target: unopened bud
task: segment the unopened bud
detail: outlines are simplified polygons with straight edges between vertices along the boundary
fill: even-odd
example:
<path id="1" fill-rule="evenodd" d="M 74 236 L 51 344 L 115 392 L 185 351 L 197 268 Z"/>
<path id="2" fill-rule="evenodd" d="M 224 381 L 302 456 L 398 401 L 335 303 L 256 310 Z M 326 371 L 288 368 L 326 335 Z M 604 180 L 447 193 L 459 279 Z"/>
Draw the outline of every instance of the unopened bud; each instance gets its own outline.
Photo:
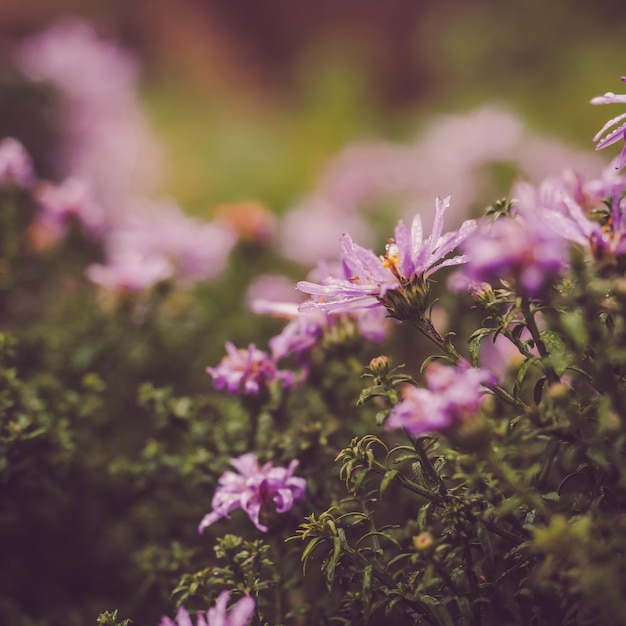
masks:
<path id="1" fill-rule="evenodd" d="M 380 377 L 384 377 L 389 373 L 391 361 L 390 357 L 382 355 L 371 359 L 371 360 L 368 366 L 372 373 Z"/>

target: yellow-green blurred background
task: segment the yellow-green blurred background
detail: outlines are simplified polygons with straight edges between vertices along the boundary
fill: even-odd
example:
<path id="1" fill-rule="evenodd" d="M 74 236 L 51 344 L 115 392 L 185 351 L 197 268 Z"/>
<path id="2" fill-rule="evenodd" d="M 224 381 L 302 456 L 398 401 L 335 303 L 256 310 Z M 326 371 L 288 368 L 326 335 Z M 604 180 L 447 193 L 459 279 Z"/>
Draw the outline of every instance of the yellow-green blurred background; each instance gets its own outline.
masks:
<path id="1" fill-rule="evenodd" d="M 103 37 L 115 39 L 139 56 L 142 66 L 141 95 L 157 137 L 164 143 L 166 159 L 161 191 L 176 197 L 188 211 L 206 215 L 221 203 L 258 199 L 280 214 L 314 187 L 326 160 L 351 142 L 372 137 L 409 142 L 436 112 L 462 112 L 485 102 L 505 102 L 535 129 L 592 149 L 591 138 L 612 112 L 588 105 L 591 96 L 620 88 L 619 76 L 626 73 L 626 6 L 621 0 L 600 0 L 590 3 L 567 0 L 477 1 L 365 0 L 5 0 L 0 3 L 0 44 L 5 54 L 16 41 L 65 16 L 89 19 Z"/>

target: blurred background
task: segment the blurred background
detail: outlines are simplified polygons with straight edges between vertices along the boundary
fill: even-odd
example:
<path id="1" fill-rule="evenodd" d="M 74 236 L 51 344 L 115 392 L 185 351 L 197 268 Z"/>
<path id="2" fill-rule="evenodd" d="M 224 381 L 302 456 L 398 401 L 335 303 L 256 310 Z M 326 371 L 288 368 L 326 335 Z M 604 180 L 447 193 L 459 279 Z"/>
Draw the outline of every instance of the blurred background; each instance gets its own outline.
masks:
<path id="1" fill-rule="evenodd" d="M 504 103 L 536 130 L 588 149 L 593 135 L 609 114 L 587 105 L 592 96 L 619 88 L 624 68 L 626 9 L 618 0 L 573 5 L 570 0 L 505 2 L 487 0 L 434 2 L 421 0 L 318 0 L 311 2 L 284 0 L 53 0 L 4 0 L 0 5 L 0 32 L 3 57 L 21 39 L 68 15 L 90 21 L 102 37 L 116 40 L 139 58 L 141 98 L 166 160 L 159 179 L 160 190 L 176 197 L 187 210 L 204 215 L 223 203 L 256 199 L 282 213 L 315 187 L 328 160 L 350 143 L 376 138 L 411 143 L 433 114 L 461 113 L 488 102 Z M 1 131 L 28 136 L 4 96 L 0 116 Z"/>

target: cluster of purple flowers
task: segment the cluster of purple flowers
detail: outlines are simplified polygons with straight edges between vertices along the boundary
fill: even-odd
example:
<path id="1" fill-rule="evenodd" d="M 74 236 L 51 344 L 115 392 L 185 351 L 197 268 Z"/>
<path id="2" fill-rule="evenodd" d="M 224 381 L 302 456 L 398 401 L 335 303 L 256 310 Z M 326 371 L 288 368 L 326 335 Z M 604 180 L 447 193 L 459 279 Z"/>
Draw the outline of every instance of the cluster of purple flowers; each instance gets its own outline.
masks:
<path id="1" fill-rule="evenodd" d="M 547 224 L 542 224 L 538 215 L 527 215 L 520 213 L 515 218 L 507 217 L 481 223 L 474 236 L 468 239 L 463 247 L 469 261 L 456 277 L 461 276 L 466 285 L 488 283 L 495 286 L 504 283 L 530 296 L 538 295 L 562 273 L 567 264 L 567 243 L 561 234 Z"/>
<path id="2" fill-rule="evenodd" d="M 62 147 L 56 159 L 62 182 L 37 181 L 27 152 L 17 140 L 8 137 L 0 145 L 0 182 L 9 182 L 22 187 L 34 187 L 33 194 L 41 211 L 29 234 L 30 246 L 38 251 L 54 245 L 64 237 L 72 220 L 80 224 L 86 234 L 102 242 L 107 262 L 90 266 L 86 273 L 91 281 L 110 291 L 144 291 L 165 280 L 176 280 L 179 284 L 188 285 L 217 276 L 224 268 L 229 254 L 238 239 L 235 229 L 224 221 L 202 222 L 188 216 L 175 204 L 148 200 L 147 194 L 161 177 L 158 165 L 152 157 L 161 153 L 150 131 L 136 94 L 138 65 L 134 57 L 114 42 L 100 38 L 92 27 L 80 21 L 67 21 L 56 24 L 24 41 L 15 55 L 17 68 L 31 80 L 46 82 L 58 92 L 64 106 Z M 131 186 L 131 173 L 133 182 L 139 181 L 139 189 Z"/>
<path id="3" fill-rule="evenodd" d="M 201 534 L 208 526 L 225 517 L 230 519 L 230 512 L 238 508 L 243 509 L 258 529 L 265 533 L 269 528 L 260 520 L 261 516 L 269 516 L 275 513 L 284 513 L 291 509 L 295 501 L 305 498 L 306 486 L 305 479 L 293 475 L 298 463 L 297 459 L 292 460 L 287 468 L 273 466 L 270 461 L 261 466 L 256 455 L 248 453 L 230 461 L 231 465 L 236 468 L 239 473 L 227 471 L 219 478 L 219 485 L 212 499 L 212 511 L 203 518 L 198 529 Z"/>
<path id="4" fill-rule="evenodd" d="M 433 363 L 426 368 L 425 377 L 428 389 L 419 388 L 409 385 L 404 388 L 404 399 L 395 406 L 385 424 L 387 429 L 404 429 L 414 436 L 422 435 L 434 431 L 442 431 L 469 422 L 478 414 L 485 395 L 484 385 L 495 383 L 494 375 L 484 369 L 472 368 L 466 365 L 452 366 L 445 366 L 438 363 Z"/>
<path id="5" fill-rule="evenodd" d="M 224 591 L 219 595 L 214 607 L 210 608 L 205 616 L 201 613 L 197 614 L 196 626 L 248 626 L 253 616 L 255 609 L 255 602 L 250 596 L 245 595 L 227 611 L 227 606 L 230 594 L 228 591 Z M 188 612 L 183 606 L 178 609 L 175 622 L 168 617 L 163 617 L 159 626 L 193 626 L 192 619 Z"/>

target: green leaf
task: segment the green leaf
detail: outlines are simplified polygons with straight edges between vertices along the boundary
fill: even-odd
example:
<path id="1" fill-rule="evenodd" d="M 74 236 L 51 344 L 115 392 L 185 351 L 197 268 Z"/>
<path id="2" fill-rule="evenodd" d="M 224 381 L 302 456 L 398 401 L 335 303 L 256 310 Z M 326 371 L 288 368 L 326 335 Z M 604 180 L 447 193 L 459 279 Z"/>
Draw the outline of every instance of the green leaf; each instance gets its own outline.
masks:
<path id="1" fill-rule="evenodd" d="M 382 497 L 384 493 L 387 489 L 393 480 L 398 476 L 399 472 L 398 470 L 388 470 L 384 475 L 381 481 L 379 492 L 380 497 Z"/>
<path id="2" fill-rule="evenodd" d="M 329 593 L 332 593 L 335 570 L 336 566 L 340 559 L 342 548 L 342 540 L 340 536 L 335 536 L 333 539 L 333 553 L 326 565 L 326 583 Z"/>
<path id="3" fill-rule="evenodd" d="M 513 395 L 515 399 L 519 399 L 521 388 L 528 374 L 530 367 L 534 364 L 538 362 L 538 359 L 534 357 L 527 357 L 522 364 L 518 370 L 514 384 Z"/>
<path id="4" fill-rule="evenodd" d="M 548 379 L 544 376 L 539 379 L 536 383 L 534 387 L 533 394 L 533 399 L 536 405 L 540 403 L 543 391 L 544 386 Z"/>
<path id="5" fill-rule="evenodd" d="M 303 576 L 306 572 L 306 568 L 308 560 L 317 546 L 322 544 L 326 539 L 323 537 L 317 537 L 310 540 L 302 554 L 301 559 L 303 566 Z"/>
<path id="6" fill-rule="evenodd" d="M 419 510 L 417 518 L 417 522 L 418 528 L 420 532 L 424 532 L 428 527 L 428 516 L 430 512 L 431 507 L 431 503 L 428 503 L 421 506 Z"/>
<path id="7" fill-rule="evenodd" d="M 373 569 L 371 565 L 366 565 L 363 571 L 363 579 L 362 592 L 363 606 L 366 622 L 369 618 L 371 610 L 372 593 L 373 573 Z"/>
<path id="8" fill-rule="evenodd" d="M 481 328 L 474 332 L 470 337 L 468 341 L 468 347 L 471 359 L 471 362 L 474 367 L 478 367 L 479 360 L 480 348 L 482 340 L 493 332 L 493 329 L 487 328 Z"/>
<path id="9" fill-rule="evenodd" d="M 439 626 L 456 626 L 454 620 L 445 606 L 438 600 L 432 596 L 424 595 L 420 595 L 419 600 L 427 607 L 429 611 L 436 620 Z"/>

